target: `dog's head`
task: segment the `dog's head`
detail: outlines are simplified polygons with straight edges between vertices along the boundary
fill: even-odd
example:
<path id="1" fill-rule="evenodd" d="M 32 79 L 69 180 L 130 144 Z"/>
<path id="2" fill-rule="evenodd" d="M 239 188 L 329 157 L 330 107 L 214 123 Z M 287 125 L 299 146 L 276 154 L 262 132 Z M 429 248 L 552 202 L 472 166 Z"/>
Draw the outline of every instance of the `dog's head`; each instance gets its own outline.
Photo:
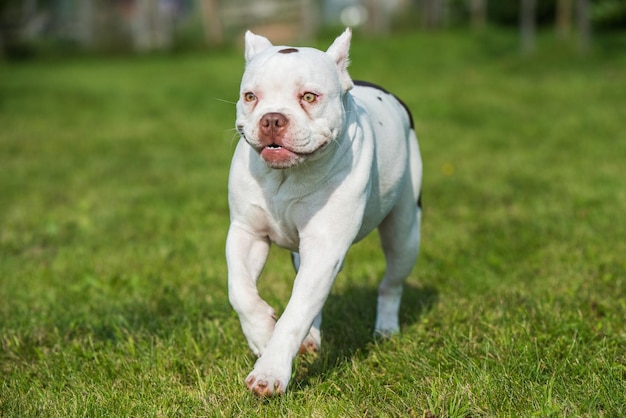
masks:
<path id="1" fill-rule="evenodd" d="M 325 154 L 329 147 L 343 132 L 345 123 L 344 96 L 354 86 L 347 70 L 351 31 L 347 29 L 333 43 L 325 53 L 315 48 L 275 46 L 266 38 L 248 31 L 245 36 L 245 50 L 246 66 L 242 80 L 237 108 L 236 129 L 269 167 L 282 169 L 295 166 L 307 160 L 320 157 Z"/>

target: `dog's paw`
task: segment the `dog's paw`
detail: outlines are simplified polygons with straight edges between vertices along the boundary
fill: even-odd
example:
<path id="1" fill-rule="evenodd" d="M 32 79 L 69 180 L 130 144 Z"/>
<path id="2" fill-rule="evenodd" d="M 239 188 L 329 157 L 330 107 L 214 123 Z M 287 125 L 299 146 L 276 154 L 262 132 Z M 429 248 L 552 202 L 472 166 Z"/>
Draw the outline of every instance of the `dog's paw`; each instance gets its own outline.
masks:
<path id="1" fill-rule="evenodd" d="M 319 352 L 321 345 L 321 335 L 318 327 L 312 327 L 307 335 L 303 341 L 298 352 L 300 354 L 311 354 Z"/>
<path id="2" fill-rule="evenodd" d="M 374 333 L 374 338 L 381 338 L 385 339 L 389 338 L 398 333 L 399 333 L 400 329 L 398 322 L 397 316 L 379 316 L 376 321 Z"/>
<path id="3" fill-rule="evenodd" d="M 377 337 L 388 338 L 400 331 L 398 316 L 399 299 L 393 301 L 390 305 L 387 300 L 379 298 L 378 310 L 375 325 L 374 335 Z"/>
<path id="4" fill-rule="evenodd" d="M 319 325 L 313 325 L 309 331 L 309 332 L 303 341 L 297 354 L 311 354 L 319 352 L 321 345 L 321 336 L 319 328 Z"/>
<path id="5" fill-rule="evenodd" d="M 374 336 L 388 338 L 397 333 L 400 332 L 400 326 L 398 323 L 398 317 L 393 315 L 385 315 L 387 316 L 380 315 L 376 320 L 376 325 L 374 328 Z"/>
<path id="6" fill-rule="evenodd" d="M 300 354 L 313 354 L 319 352 L 320 348 L 320 346 L 319 342 L 309 335 L 305 339 L 302 343 L 298 352 Z"/>
<path id="7" fill-rule="evenodd" d="M 249 390 L 255 395 L 259 397 L 270 397 L 280 395 L 285 392 L 285 388 L 283 384 L 280 380 L 274 380 L 262 377 L 257 377 L 251 373 L 246 380 L 246 385 Z"/>
<path id="8" fill-rule="evenodd" d="M 291 371 L 283 371 L 282 373 L 274 370 L 266 370 L 262 367 L 257 366 L 247 377 L 245 382 L 248 389 L 255 395 L 259 397 L 270 397 L 283 394 L 286 390 L 290 377 Z"/>
<path id="9" fill-rule="evenodd" d="M 388 329 L 377 329 L 379 328 L 375 329 L 374 334 L 373 334 L 375 338 L 386 339 L 390 338 L 394 335 L 398 334 L 399 333 L 399 329 L 398 328 Z"/>

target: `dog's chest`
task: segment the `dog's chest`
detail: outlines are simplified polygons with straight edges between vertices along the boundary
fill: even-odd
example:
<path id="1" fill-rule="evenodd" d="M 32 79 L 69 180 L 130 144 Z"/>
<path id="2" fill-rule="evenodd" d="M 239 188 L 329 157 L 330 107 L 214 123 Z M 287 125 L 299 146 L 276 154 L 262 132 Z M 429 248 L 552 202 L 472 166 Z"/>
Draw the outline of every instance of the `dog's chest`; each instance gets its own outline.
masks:
<path id="1" fill-rule="evenodd" d="M 263 201 L 259 202 L 258 209 L 263 218 L 262 224 L 265 226 L 265 232 L 271 241 L 280 246 L 293 251 L 297 251 L 300 243 L 300 231 L 306 225 L 307 219 L 310 215 L 311 204 L 306 197 L 298 194 L 284 185 L 279 188 L 268 188 L 263 191 Z"/>

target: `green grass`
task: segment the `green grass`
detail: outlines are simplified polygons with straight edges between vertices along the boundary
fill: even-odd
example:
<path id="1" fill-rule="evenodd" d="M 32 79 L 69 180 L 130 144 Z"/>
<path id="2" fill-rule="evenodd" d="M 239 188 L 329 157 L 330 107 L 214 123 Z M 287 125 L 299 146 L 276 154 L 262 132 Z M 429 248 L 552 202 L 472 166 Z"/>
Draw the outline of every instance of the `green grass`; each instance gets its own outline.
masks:
<path id="1" fill-rule="evenodd" d="M 577 57 L 570 49 L 543 38 L 535 58 L 520 58 L 514 34 L 490 33 L 477 37 L 462 33 L 401 36 L 375 40 L 354 36 L 352 77 L 378 82 L 402 97 L 413 110 L 425 164 L 423 244 L 419 262 L 407 284 L 401 314 L 402 334 L 388 341 L 372 340 L 377 281 L 385 269 L 375 235 L 354 247 L 326 305 L 322 352 L 318 358 L 298 358 L 289 392 L 283 398 L 259 401 L 246 392 L 243 380 L 254 363 L 227 298 L 224 242 L 228 225 L 226 174 L 234 145 L 234 107 L 243 61 L 238 50 L 211 54 L 34 62 L 0 66 L 0 416 L 441 416 L 626 416 L 626 211 L 626 56 L 623 37 L 614 39 L 586 57 Z M 263 295 L 280 310 L 284 308 L 294 279 L 286 252 L 273 250 L 261 284 Z"/>

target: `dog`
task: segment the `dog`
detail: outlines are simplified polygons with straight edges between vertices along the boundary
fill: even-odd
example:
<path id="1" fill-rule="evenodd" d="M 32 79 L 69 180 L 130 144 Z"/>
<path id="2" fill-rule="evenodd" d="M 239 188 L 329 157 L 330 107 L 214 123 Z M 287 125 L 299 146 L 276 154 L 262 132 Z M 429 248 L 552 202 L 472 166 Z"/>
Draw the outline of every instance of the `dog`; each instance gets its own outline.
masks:
<path id="1" fill-rule="evenodd" d="M 290 380 L 293 360 L 299 352 L 320 350 L 322 309 L 350 246 L 378 227 L 387 268 L 378 289 L 375 335 L 389 336 L 399 331 L 398 315 L 403 283 L 416 262 L 420 243 L 422 162 L 412 117 L 404 103 L 385 90 L 372 84 L 352 80 L 347 71 L 352 32 L 348 27 L 326 51 L 304 47 L 275 46 L 266 38 L 248 31 L 245 35 L 245 67 L 236 108 L 236 129 L 240 137 L 233 156 L 229 174 L 228 191 L 231 221 L 226 242 L 229 301 L 237 313 L 249 346 L 258 359 L 244 383 L 251 392 L 261 397 L 285 393 Z M 271 243 L 290 250 L 296 274 L 291 296 L 281 317 L 259 296 L 256 285 L 267 258 Z"/>

